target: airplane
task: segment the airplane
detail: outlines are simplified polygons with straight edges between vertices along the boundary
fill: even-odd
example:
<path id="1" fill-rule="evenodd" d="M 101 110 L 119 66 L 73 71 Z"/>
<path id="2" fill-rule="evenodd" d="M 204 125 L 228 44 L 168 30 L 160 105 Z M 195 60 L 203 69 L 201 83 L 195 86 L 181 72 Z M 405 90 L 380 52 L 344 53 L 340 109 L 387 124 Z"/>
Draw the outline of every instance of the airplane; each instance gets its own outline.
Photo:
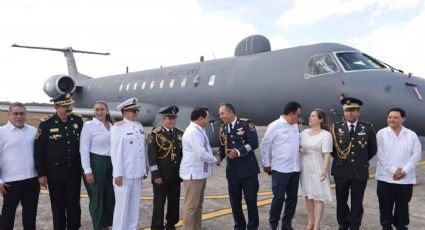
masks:
<path id="1" fill-rule="evenodd" d="M 146 126 L 160 127 L 160 116 L 157 112 L 171 105 L 177 105 L 180 109 L 177 125 L 184 128 L 189 124 L 191 111 L 197 106 L 204 106 L 209 108 L 214 121 L 207 132 L 213 146 L 219 146 L 217 130 L 219 128 L 218 107 L 221 102 L 228 102 L 235 105 L 237 115 L 251 119 L 256 125 L 263 126 L 278 118 L 282 113 L 284 105 L 290 101 L 298 101 L 302 106 L 304 120 L 308 121 L 309 112 L 316 108 L 321 108 L 331 115 L 332 120 L 341 120 L 342 110 L 340 99 L 345 96 L 358 98 L 364 102 L 361 112 L 361 119 L 373 123 L 376 131 L 386 126 L 387 110 L 393 107 L 400 107 L 406 110 L 407 116 L 406 125 L 420 135 L 425 135 L 425 123 L 423 119 L 425 108 L 422 95 L 425 89 L 425 80 L 403 72 L 356 49 L 345 45 L 334 43 L 321 43 L 271 51 L 270 42 L 264 35 L 251 35 L 241 40 L 236 46 L 234 57 L 204 61 L 202 57 L 200 62 L 120 74 L 104 77 L 94 78 L 78 73 L 73 53 L 81 53 L 106 55 L 110 54 L 75 50 L 71 48 L 55 48 L 13 45 L 13 47 L 39 49 L 63 52 L 67 60 L 68 74 L 53 75 L 45 81 L 43 89 L 46 94 L 53 98 L 66 92 L 72 92 L 75 100 L 75 111 L 87 116 L 91 116 L 94 102 L 101 99 L 109 103 L 113 118 L 121 118 L 121 113 L 115 109 L 116 105 L 128 98 L 137 97 L 141 103 L 141 111 L 138 118 L 140 122 Z M 53 112 L 53 108 L 40 108 L 30 107 L 27 111 L 36 112 Z"/>

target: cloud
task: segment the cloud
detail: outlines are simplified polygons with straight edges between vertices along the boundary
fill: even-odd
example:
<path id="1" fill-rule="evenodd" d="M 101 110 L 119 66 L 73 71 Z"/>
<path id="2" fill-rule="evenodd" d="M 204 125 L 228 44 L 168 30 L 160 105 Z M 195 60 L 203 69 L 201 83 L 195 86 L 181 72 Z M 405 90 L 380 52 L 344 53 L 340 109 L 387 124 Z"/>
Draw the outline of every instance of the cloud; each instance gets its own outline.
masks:
<path id="1" fill-rule="evenodd" d="M 425 53 L 423 52 L 422 45 L 425 40 L 425 8 L 420 13 L 409 21 L 408 22 L 394 25 L 388 25 L 382 26 L 369 34 L 351 39 L 350 43 L 355 47 L 397 68 L 404 70 L 406 73 L 411 72 L 416 76 L 425 77 L 425 69 L 423 64 L 425 59 Z"/>
<path id="2" fill-rule="evenodd" d="M 360 12 L 370 8 L 375 7 L 375 11 L 390 10 L 394 10 L 411 9 L 419 5 L 423 0 L 319 0 L 321 1 L 313 0 L 295 0 L 294 3 L 295 3 L 294 7 L 282 13 L 282 15 L 277 19 L 276 24 L 281 27 L 300 26 L 305 26 L 313 24 L 321 20 L 335 16 L 342 16 L 357 12 Z M 376 13 L 372 13 L 372 17 L 371 21 L 373 24 L 373 18 L 377 16 Z"/>

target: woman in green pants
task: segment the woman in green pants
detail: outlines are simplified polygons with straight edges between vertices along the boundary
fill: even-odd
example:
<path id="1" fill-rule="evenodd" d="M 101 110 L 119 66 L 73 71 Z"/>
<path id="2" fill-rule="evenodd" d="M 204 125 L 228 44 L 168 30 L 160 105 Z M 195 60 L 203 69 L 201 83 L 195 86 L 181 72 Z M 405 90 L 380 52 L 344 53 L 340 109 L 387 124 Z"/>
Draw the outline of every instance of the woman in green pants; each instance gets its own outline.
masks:
<path id="1" fill-rule="evenodd" d="M 97 101 L 94 106 L 94 116 L 92 120 L 85 122 L 85 123 L 82 129 L 80 143 L 80 150 L 82 165 L 84 172 L 84 183 L 90 199 L 89 209 L 93 224 L 95 230 L 109 229 L 109 226 L 112 226 L 113 214 L 115 202 L 112 180 L 112 166 L 110 154 L 110 145 L 111 141 L 110 128 L 113 124 L 113 121 L 110 116 L 107 104 L 102 101 Z"/>

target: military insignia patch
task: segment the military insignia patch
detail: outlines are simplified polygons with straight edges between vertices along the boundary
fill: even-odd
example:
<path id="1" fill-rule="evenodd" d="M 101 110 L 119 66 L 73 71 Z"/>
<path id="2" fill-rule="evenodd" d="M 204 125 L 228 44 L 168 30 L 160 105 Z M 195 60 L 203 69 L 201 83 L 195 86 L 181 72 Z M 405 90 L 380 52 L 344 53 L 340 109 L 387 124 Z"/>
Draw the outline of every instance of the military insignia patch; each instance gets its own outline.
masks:
<path id="1" fill-rule="evenodd" d="M 77 123 L 74 123 L 73 126 L 74 129 L 78 129 L 78 127 L 79 127 Z"/>
<path id="2" fill-rule="evenodd" d="M 35 139 L 38 139 L 40 136 L 42 132 L 42 130 L 40 129 L 38 129 L 35 136 Z"/>

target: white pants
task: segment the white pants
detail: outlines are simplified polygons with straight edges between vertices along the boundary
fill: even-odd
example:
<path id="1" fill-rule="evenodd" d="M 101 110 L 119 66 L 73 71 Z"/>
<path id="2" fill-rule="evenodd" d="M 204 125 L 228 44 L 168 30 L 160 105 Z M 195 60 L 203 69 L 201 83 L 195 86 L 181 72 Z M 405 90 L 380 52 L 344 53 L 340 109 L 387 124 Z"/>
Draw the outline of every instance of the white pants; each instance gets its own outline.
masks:
<path id="1" fill-rule="evenodd" d="M 139 211 L 141 191 L 141 185 L 142 178 L 133 179 L 129 179 L 123 178 L 123 185 L 119 188 L 114 182 L 115 201 L 115 205 L 113 219 L 113 223 L 112 230 L 136 230 L 138 226 Z"/>

